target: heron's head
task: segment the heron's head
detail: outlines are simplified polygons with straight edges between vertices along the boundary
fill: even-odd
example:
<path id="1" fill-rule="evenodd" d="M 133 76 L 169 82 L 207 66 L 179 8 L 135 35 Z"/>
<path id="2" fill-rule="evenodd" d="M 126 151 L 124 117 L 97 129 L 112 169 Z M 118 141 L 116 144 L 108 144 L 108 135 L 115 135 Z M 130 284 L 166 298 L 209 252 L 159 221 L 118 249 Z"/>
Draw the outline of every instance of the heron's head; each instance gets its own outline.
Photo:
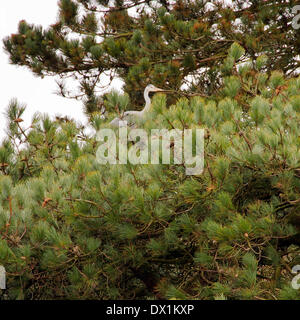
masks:
<path id="1" fill-rule="evenodd" d="M 166 90 L 162 89 L 161 89 L 151 84 L 150 84 L 145 88 L 145 92 L 162 92 Z"/>

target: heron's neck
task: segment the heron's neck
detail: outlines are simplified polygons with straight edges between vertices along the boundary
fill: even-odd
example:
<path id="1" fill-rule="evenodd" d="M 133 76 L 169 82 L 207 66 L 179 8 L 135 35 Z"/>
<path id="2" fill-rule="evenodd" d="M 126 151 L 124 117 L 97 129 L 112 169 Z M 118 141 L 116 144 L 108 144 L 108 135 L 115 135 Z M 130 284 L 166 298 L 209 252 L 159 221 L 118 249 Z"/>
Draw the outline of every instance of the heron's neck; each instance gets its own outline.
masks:
<path id="1" fill-rule="evenodd" d="M 146 91 L 144 94 L 144 98 L 146 102 L 144 109 L 142 110 L 143 114 L 144 112 L 148 112 L 150 110 L 151 104 L 151 100 L 149 96 L 149 92 Z"/>

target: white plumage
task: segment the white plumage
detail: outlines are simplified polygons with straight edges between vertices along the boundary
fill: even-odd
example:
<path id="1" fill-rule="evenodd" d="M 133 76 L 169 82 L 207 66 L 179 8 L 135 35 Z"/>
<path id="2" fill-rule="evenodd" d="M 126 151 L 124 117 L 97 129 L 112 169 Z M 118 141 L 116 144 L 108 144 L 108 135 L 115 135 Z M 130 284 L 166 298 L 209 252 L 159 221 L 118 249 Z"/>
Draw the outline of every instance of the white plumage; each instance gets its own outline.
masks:
<path id="1" fill-rule="evenodd" d="M 135 119 L 143 119 L 146 113 L 150 110 L 151 106 L 151 100 L 149 96 L 150 91 L 151 92 L 164 92 L 168 90 L 166 90 L 158 88 L 151 84 L 150 84 L 145 88 L 144 93 L 144 98 L 146 102 L 144 109 L 140 111 L 126 111 L 121 118 L 117 117 L 113 119 L 110 123 L 110 125 L 118 127 L 126 126 L 128 124 L 129 126 L 135 124 Z"/>

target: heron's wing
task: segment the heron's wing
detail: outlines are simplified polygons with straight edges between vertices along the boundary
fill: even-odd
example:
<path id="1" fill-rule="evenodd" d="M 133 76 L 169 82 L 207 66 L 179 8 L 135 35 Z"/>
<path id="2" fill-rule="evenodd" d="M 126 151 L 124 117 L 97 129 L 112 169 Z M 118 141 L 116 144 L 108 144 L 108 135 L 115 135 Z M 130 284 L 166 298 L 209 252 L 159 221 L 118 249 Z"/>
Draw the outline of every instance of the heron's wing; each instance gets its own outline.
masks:
<path id="1" fill-rule="evenodd" d="M 136 111 L 128 111 L 124 113 L 123 121 L 127 121 L 127 126 L 130 127 L 136 127 L 138 119 L 138 115 L 137 117 L 138 112 Z"/>
<path id="2" fill-rule="evenodd" d="M 116 118 L 114 119 L 110 122 L 110 126 L 111 125 L 115 127 L 124 127 L 128 126 L 131 127 L 135 124 L 129 121 L 127 121 L 129 120 L 125 118 L 119 119 L 121 118 Z"/>
<path id="3" fill-rule="evenodd" d="M 131 127 L 135 127 L 138 122 L 139 122 L 140 118 L 140 112 L 138 111 L 126 111 L 121 118 L 116 117 L 118 118 L 113 119 L 110 123 L 113 126 L 119 127 L 122 126 L 126 126 L 126 123 L 124 122 L 127 122 L 127 126 Z"/>
<path id="4" fill-rule="evenodd" d="M 110 123 L 110 125 L 117 127 L 119 127 L 119 123 L 121 120 L 121 119 L 117 117 L 113 119 Z"/>

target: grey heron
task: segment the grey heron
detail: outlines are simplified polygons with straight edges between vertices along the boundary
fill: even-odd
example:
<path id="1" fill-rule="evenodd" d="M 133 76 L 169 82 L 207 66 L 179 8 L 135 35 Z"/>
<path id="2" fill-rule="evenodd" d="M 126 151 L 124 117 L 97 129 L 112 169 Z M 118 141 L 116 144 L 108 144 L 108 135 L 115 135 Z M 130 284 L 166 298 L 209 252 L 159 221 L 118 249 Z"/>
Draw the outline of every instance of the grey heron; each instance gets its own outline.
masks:
<path id="1" fill-rule="evenodd" d="M 144 109 L 140 111 L 126 111 L 121 118 L 117 117 L 113 119 L 110 123 L 110 125 L 118 127 L 126 126 L 128 121 L 130 126 L 133 124 L 134 119 L 139 120 L 139 119 L 143 119 L 146 113 L 150 110 L 151 106 L 151 100 L 149 96 L 150 91 L 151 92 L 166 92 L 170 90 L 166 90 L 158 88 L 151 84 L 150 84 L 145 88 L 144 93 L 144 98 L 146 102 Z"/>

